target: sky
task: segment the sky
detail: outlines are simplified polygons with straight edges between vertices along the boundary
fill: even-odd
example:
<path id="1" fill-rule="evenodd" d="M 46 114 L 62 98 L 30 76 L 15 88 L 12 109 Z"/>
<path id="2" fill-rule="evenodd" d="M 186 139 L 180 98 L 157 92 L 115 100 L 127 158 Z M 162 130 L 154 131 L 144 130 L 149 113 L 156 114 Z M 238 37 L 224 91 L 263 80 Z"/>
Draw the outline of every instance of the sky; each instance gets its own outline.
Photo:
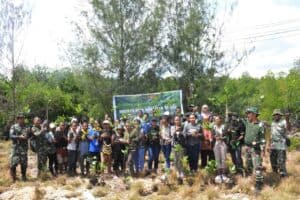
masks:
<path id="1" fill-rule="evenodd" d="M 220 43 L 221 49 L 225 52 L 226 60 L 230 60 L 234 52 L 241 52 L 254 49 L 240 65 L 232 70 L 230 74 L 231 77 L 238 77 L 247 71 L 251 76 L 258 77 L 264 76 L 270 70 L 275 73 L 282 72 L 288 72 L 292 67 L 294 60 L 300 57 L 300 1 L 294 0 L 224 0 L 219 0 L 220 4 L 217 14 L 217 22 L 218 26 L 222 25 L 223 33 Z M 64 56 L 68 42 L 71 42 L 74 37 L 70 21 L 78 19 L 80 11 L 85 5 L 87 1 L 83 0 L 28 0 L 32 6 L 33 9 L 31 22 L 25 31 L 22 47 L 22 51 L 19 60 L 28 66 L 43 65 L 55 68 L 69 65 Z M 235 5 L 232 13 L 229 12 L 231 3 Z"/>

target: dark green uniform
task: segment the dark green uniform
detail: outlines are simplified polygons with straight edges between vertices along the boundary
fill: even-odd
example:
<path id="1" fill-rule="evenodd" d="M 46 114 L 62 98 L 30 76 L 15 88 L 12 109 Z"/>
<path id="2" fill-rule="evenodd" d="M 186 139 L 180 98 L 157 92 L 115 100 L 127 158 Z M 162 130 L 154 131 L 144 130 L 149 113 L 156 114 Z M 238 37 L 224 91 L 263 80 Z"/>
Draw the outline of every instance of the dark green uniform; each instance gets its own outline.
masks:
<path id="1" fill-rule="evenodd" d="M 26 181 L 27 158 L 28 146 L 28 135 L 27 130 L 25 127 L 18 124 L 14 124 L 10 129 L 10 139 L 12 140 L 12 144 L 10 162 L 10 169 L 11 175 L 14 181 L 16 180 L 16 168 L 19 163 L 21 166 L 22 179 Z M 21 139 L 20 136 L 24 136 L 25 138 L 26 139 Z"/>
<path id="2" fill-rule="evenodd" d="M 42 128 L 35 126 L 33 126 L 31 130 L 33 135 L 31 139 L 35 140 L 37 157 L 38 173 L 39 174 L 42 172 L 40 171 L 45 171 L 47 168 L 47 162 L 48 146 L 48 141 L 46 135 L 47 132 L 40 129 Z"/>
<path id="3" fill-rule="evenodd" d="M 263 123 L 258 121 L 253 123 L 249 122 L 250 121 L 245 121 L 245 141 L 246 149 L 245 153 L 246 161 L 246 168 L 248 172 L 252 172 L 254 170 L 255 175 L 256 179 L 256 184 L 262 185 L 263 181 L 262 166 L 262 161 L 261 152 L 264 150 L 265 146 L 265 130 L 264 125 Z"/>

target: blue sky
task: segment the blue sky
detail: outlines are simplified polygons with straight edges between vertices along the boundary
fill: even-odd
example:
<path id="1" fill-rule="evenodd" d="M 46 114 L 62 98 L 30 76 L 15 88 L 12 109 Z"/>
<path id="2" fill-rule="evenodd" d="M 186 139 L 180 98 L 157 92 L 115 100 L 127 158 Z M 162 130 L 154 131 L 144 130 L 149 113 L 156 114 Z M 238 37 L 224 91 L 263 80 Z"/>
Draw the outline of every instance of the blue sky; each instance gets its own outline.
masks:
<path id="1" fill-rule="evenodd" d="M 225 0 L 218 0 L 222 5 L 219 7 L 217 24 L 224 23 L 224 32 L 221 42 L 221 47 L 225 52 L 228 59 L 231 56 L 233 47 L 239 52 L 255 47 L 255 49 L 231 74 L 232 77 L 238 77 L 244 72 L 248 72 L 251 76 L 260 77 L 266 74 L 270 70 L 276 73 L 282 71 L 287 72 L 292 66 L 293 61 L 300 57 L 300 1 L 294 0 Z M 70 24 L 70 20 L 76 20 L 81 9 L 85 4 L 86 0 L 28 0 L 33 6 L 32 21 L 29 27 L 25 30 L 24 45 L 20 60 L 30 67 L 39 64 L 58 68 L 58 67 L 67 65 L 66 61 L 61 59 L 67 44 L 73 39 L 72 28 Z M 224 9 L 233 2 L 237 2 L 234 10 L 231 15 L 226 14 L 224 19 Z M 261 35 L 267 35 L 264 37 L 252 37 Z M 273 34 L 277 32 L 284 32 L 281 34 Z"/>

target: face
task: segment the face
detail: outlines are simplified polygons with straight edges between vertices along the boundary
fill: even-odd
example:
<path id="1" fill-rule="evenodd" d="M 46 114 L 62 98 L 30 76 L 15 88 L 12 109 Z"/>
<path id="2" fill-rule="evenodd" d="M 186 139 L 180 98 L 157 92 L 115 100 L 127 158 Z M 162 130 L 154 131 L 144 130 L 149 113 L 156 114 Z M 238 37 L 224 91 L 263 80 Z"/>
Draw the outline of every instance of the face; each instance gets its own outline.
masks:
<path id="1" fill-rule="evenodd" d="M 60 123 L 60 125 L 59 126 L 61 131 L 64 131 L 65 129 L 65 124 L 64 123 Z"/>
<path id="2" fill-rule="evenodd" d="M 143 112 L 142 111 L 138 111 L 138 116 L 141 117 L 143 116 Z"/>
<path id="3" fill-rule="evenodd" d="M 105 123 L 103 124 L 103 128 L 107 130 L 108 128 L 109 130 L 109 124 Z"/>
<path id="4" fill-rule="evenodd" d="M 274 116 L 273 114 L 273 118 L 275 121 L 279 121 L 281 119 L 281 115 L 277 114 L 275 114 Z"/>
<path id="5" fill-rule="evenodd" d="M 40 126 L 41 124 L 41 119 L 37 117 L 33 119 L 35 120 L 33 122 L 35 126 Z"/>
<path id="6" fill-rule="evenodd" d="M 156 121 L 152 121 L 151 123 L 152 127 L 156 127 L 157 126 L 157 122 Z"/>
<path id="7" fill-rule="evenodd" d="M 215 118 L 215 123 L 218 125 L 220 125 L 222 122 L 221 118 L 218 116 L 216 117 Z"/>
<path id="8" fill-rule="evenodd" d="M 22 125 L 26 124 L 25 123 L 25 118 L 23 117 L 21 117 L 17 119 L 17 122 Z"/>
<path id="9" fill-rule="evenodd" d="M 82 126 L 83 130 L 87 130 L 88 129 L 88 125 L 85 121 L 85 124 L 84 122 Z"/>
<path id="10" fill-rule="evenodd" d="M 206 106 L 202 108 L 202 112 L 208 112 L 208 106 L 207 108 Z"/>
<path id="11" fill-rule="evenodd" d="M 126 122 L 128 123 L 125 124 L 126 130 L 130 131 L 131 130 L 131 126 L 130 123 Z"/>
<path id="12" fill-rule="evenodd" d="M 95 121 L 93 125 L 94 125 L 95 128 L 98 128 L 99 126 L 99 122 L 97 121 Z"/>
<path id="13" fill-rule="evenodd" d="M 176 113 L 181 113 L 181 109 L 180 108 L 176 108 Z"/>
<path id="14" fill-rule="evenodd" d="M 247 115 L 248 120 L 251 122 L 255 120 L 256 118 L 256 114 L 251 112 L 248 112 Z"/>
<path id="15" fill-rule="evenodd" d="M 181 121 L 180 123 L 180 118 L 179 117 L 175 117 L 174 120 L 175 125 L 180 125 Z"/>
<path id="16" fill-rule="evenodd" d="M 119 135 L 122 135 L 123 133 L 123 129 L 118 128 L 117 131 Z"/>
<path id="17" fill-rule="evenodd" d="M 76 131 L 77 127 L 77 123 L 75 122 L 73 122 L 71 126 L 71 129 L 74 131 Z"/>
<path id="18" fill-rule="evenodd" d="M 135 128 L 139 127 L 140 125 L 138 121 L 134 121 L 134 124 Z"/>
<path id="19" fill-rule="evenodd" d="M 196 115 L 190 115 L 189 118 L 189 122 L 193 124 L 195 124 L 196 119 L 195 116 Z"/>

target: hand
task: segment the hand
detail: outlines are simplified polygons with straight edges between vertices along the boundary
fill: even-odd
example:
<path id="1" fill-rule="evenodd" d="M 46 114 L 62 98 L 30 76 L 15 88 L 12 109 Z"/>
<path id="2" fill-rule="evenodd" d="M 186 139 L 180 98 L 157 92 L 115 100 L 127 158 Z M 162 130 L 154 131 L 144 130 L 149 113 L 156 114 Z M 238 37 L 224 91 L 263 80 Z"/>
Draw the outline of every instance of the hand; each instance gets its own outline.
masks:
<path id="1" fill-rule="evenodd" d="M 28 138 L 24 135 L 20 135 L 19 138 L 20 139 L 24 140 Z"/>
<path id="2" fill-rule="evenodd" d="M 267 151 L 269 154 L 271 150 L 270 147 L 267 147 Z"/>

